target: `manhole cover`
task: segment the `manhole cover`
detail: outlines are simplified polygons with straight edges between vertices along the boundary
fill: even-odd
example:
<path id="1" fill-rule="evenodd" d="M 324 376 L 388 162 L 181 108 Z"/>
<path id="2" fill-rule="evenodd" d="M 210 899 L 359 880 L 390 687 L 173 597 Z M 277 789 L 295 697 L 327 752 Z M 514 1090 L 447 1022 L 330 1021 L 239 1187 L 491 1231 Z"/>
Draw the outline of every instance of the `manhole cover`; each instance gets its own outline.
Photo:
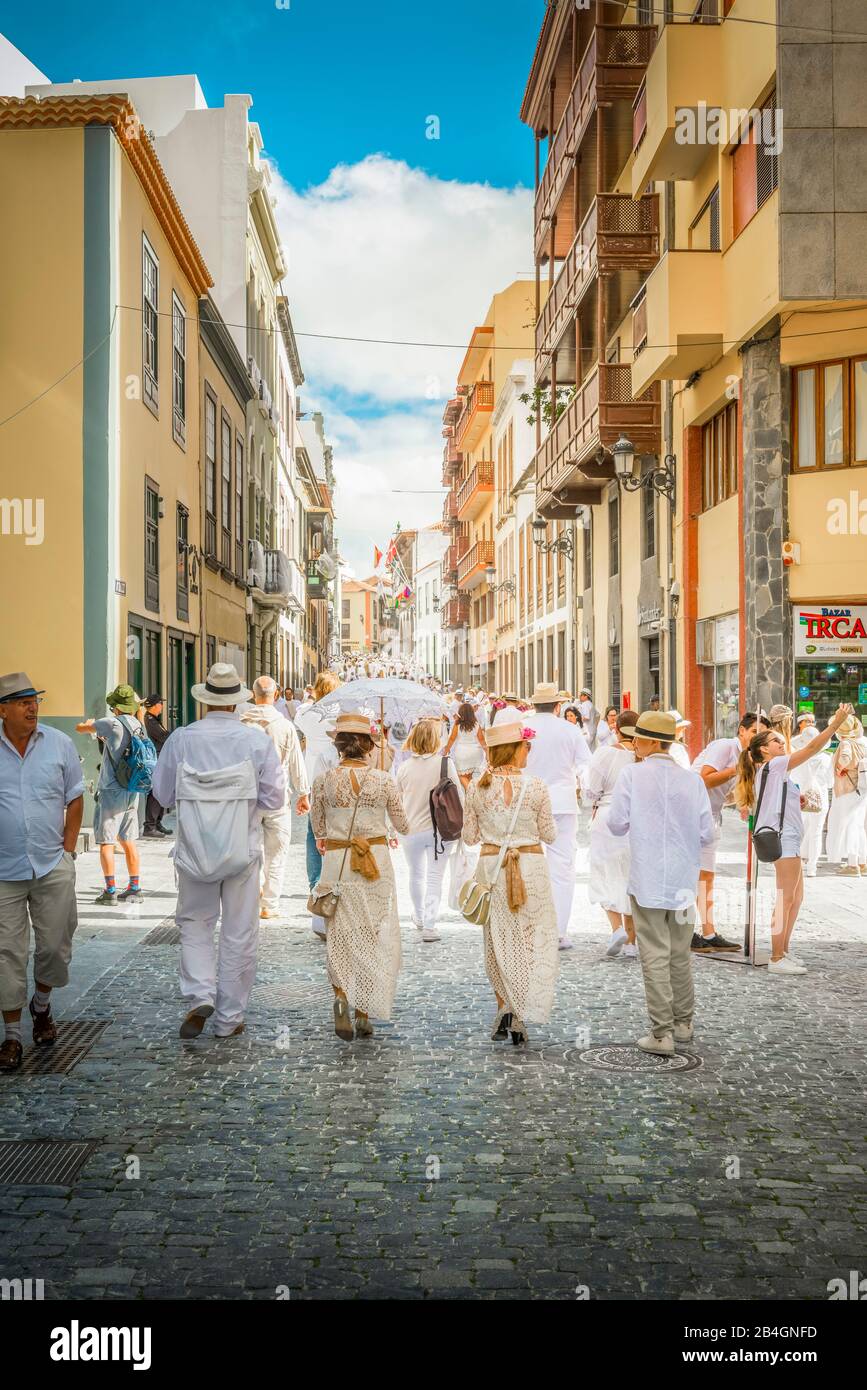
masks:
<path id="1" fill-rule="evenodd" d="M 90 1050 L 112 1020 L 95 1021 L 91 1020 L 80 1020 L 71 1022 L 58 1022 L 58 1040 L 51 1046 L 36 1047 L 32 1045 L 25 1048 L 22 1064 L 18 1071 L 3 1074 L 9 1077 L 38 1074 L 64 1074 L 70 1072 Z"/>
<path id="2" fill-rule="evenodd" d="M 69 1185 L 95 1148 L 95 1141 L 37 1140 L 33 1141 L 0 1141 L 0 1184 L 39 1185 Z"/>
<path id="3" fill-rule="evenodd" d="M 618 1073 L 637 1073 L 684 1072 L 698 1069 L 702 1064 L 702 1059 L 695 1054 L 679 1052 L 673 1056 L 667 1057 L 645 1052 L 637 1047 L 629 1045 L 604 1045 L 583 1050 L 567 1049 L 582 1064 L 602 1071 Z"/>

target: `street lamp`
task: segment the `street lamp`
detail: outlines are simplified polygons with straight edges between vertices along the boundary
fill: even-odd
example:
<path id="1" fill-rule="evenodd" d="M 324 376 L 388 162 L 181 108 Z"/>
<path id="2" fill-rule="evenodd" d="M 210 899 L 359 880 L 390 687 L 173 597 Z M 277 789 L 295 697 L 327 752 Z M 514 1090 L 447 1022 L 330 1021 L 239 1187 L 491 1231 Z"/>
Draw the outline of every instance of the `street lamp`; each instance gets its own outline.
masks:
<path id="1" fill-rule="evenodd" d="M 500 592 L 504 592 L 514 596 L 516 593 L 516 585 L 514 579 L 508 578 L 499 584 L 495 584 L 496 572 L 495 567 L 490 563 L 485 570 L 485 576 L 489 590 L 495 593 Z"/>
<path id="2" fill-rule="evenodd" d="M 546 541 L 547 521 L 542 517 L 537 515 L 532 522 L 533 539 L 535 546 L 545 553 L 562 553 L 567 555 L 574 565 L 575 559 L 575 552 L 572 531 L 568 530 L 558 537 L 550 541 Z"/>
<path id="3" fill-rule="evenodd" d="M 612 448 L 617 483 L 623 490 L 634 491 L 650 487 L 674 506 L 676 494 L 676 457 L 670 454 L 666 455 L 662 466 L 654 455 L 656 466 L 641 475 L 635 475 L 636 457 L 634 444 L 623 434 Z"/>

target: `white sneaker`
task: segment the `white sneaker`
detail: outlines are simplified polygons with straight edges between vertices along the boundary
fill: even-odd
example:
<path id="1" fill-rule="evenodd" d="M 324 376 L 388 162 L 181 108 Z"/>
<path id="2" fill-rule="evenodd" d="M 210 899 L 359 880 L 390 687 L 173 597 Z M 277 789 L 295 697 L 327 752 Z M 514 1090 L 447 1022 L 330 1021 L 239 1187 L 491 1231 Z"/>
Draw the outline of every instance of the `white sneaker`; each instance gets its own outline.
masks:
<path id="1" fill-rule="evenodd" d="M 673 1056 L 675 1053 L 674 1038 L 672 1033 L 668 1033 L 660 1037 L 649 1035 L 637 1040 L 637 1047 L 646 1052 L 666 1056 Z"/>
<path id="2" fill-rule="evenodd" d="M 785 959 L 793 965 L 795 965 L 806 971 L 806 968 L 801 960 L 790 953 L 786 951 L 785 955 Z"/>
<path id="3" fill-rule="evenodd" d="M 693 1040 L 694 1034 L 694 1028 L 693 1024 L 674 1023 L 674 1036 L 675 1042 L 685 1043 Z"/>
<path id="4" fill-rule="evenodd" d="M 422 933 L 422 942 L 432 942 L 441 940 L 441 936 L 435 928 L 423 928 Z"/>
<path id="5" fill-rule="evenodd" d="M 416 919 L 417 918 L 413 915 L 411 919 L 413 924 L 419 931 L 423 931 L 423 923 Z"/>
<path id="6" fill-rule="evenodd" d="M 770 974 L 778 975 L 802 975 L 807 973 L 806 968 L 793 962 L 789 957 L 784 956 L 778 961 L 770 960 L 768 964 L 768 970 Z"/>
<path id="7" fill-rule="evenodd" d="M 620 952 L 620 958 L 633 960 L 637 959 L 639 954 L 637 944 L 627 943 Z"/>
<path id="8" fill-rule="evenodd" d="M 606 956 L 613 958 L 617 956 L 621 953 L 621 949 L 628 940 L 628 936 L 625 928 L 621 925 L 612 934 L 609 945 L 606 950 Z"/>
<path id="9" fill-rule="evenodd" d="M 568 936 L 559 938 L 558 947 L 560 951 L 572 949 L 574 945 L 573 941 Z"/>

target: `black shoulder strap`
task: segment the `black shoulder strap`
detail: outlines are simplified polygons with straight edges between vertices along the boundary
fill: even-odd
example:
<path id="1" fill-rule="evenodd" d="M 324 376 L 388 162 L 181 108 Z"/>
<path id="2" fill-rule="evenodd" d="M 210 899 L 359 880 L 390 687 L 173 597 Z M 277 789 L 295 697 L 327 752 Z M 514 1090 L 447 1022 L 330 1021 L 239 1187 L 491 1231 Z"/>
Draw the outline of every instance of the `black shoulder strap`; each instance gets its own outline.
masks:
<path id="1" fill-rule="evenodd" d="M 769 773 L 769 765 L 765 764 L 760 779 L 760 784 L 756 807 L 754 824 L 758 828 L 758 822 L 761 805 Z"/>
<path id="2" fill-rule="evenodd" d="M 779 831 L 782 833 L 787 794 L 788 778 L 787 774 L 783 784 L 781 800 L 780 817 Z"/>
<path id="3" fill-rule="evenodd" d="M 118 714 L 117 719 L 123 729 L 125 737 L 122 740 L 119 751 L 118 762 L 122 761 L 126 750 L 132 740 L 132 732 L 129 728 L 123 721 L 123 717 Z M 118 763 L 117 765 L 111 755 L 107 741 L 104 742 L 104 750 L 109 759 L 116 777 Z"/>

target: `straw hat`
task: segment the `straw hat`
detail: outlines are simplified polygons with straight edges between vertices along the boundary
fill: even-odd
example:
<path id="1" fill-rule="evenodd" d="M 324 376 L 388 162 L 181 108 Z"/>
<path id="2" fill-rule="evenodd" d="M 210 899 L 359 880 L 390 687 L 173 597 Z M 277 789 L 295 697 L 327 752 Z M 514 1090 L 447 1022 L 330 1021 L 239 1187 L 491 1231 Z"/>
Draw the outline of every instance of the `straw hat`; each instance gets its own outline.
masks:
<path id="1" fill-rule="evenodd" d="M 779 703 L 772 705 L 768 713 L 768 718 L 771 724 L 779 723 L 788 718 L 792 718 L 793 714 L 793 710 L 785 704 Z"/>
<path id="2" fill-rule="evenodd" d="M 677 730 L 677 724 L 672 714 L 661 711 L 647 711 L 640 714 L 637 724 L 633 728 L 633 738 L 641 737 L 666 743 L 675 741 Z"/>
<path id="3" fill-rule="evenodd" d="M 198 703 L 216 707 L 232 707 L 252 700 L 253 694 L 241 681 L 234 665 L 218 662 L 211 666 L 204 683 L 194 684 L 191 688 L 191 696 Z"/>
<path id="4" fill-rule="evenodd" d="M 668 712 L 674 719 L 678 729 L 687 727 L 691 727 L 691 721 L 683 717 L 677 709 L 673 709 Z"/>
<path id="5" fill-rule="evenodd" d="M 533 705 L 544 704 L 553 705 L 561 702 L 562 696 L 554 683 L 543 683 L 537 685 L 531 697 L 531 701 Z"/>
<path id="6" fill-rule="evenodd" d="M 861 739 L 863 736 L 863 727 L 861 722 L 853 713 L 837 728 L 837 738 L 850 738 Z"/>
<path id="7" fill-rule="evenodd" d="M 327 731 L 329 737 L 333 739 L 339 734 L 351 734 L 371 736 L 371 723 L 368 717 L 360 713 L 343 713 L 337 717 L 334 728 Z"/>
<path id="8" fill-rule="evenodd" d="M 508 703 L 518 703 L 518 695 L 513 692 L 503 692 L 500 697 L 504 701 Z"/>
<path id="9" fill-rule="evenodd" d="M 523 725 L 516 721 L 500 722 L 484 731 L 485 741 L 488 748 L 525 741 Z"/>

